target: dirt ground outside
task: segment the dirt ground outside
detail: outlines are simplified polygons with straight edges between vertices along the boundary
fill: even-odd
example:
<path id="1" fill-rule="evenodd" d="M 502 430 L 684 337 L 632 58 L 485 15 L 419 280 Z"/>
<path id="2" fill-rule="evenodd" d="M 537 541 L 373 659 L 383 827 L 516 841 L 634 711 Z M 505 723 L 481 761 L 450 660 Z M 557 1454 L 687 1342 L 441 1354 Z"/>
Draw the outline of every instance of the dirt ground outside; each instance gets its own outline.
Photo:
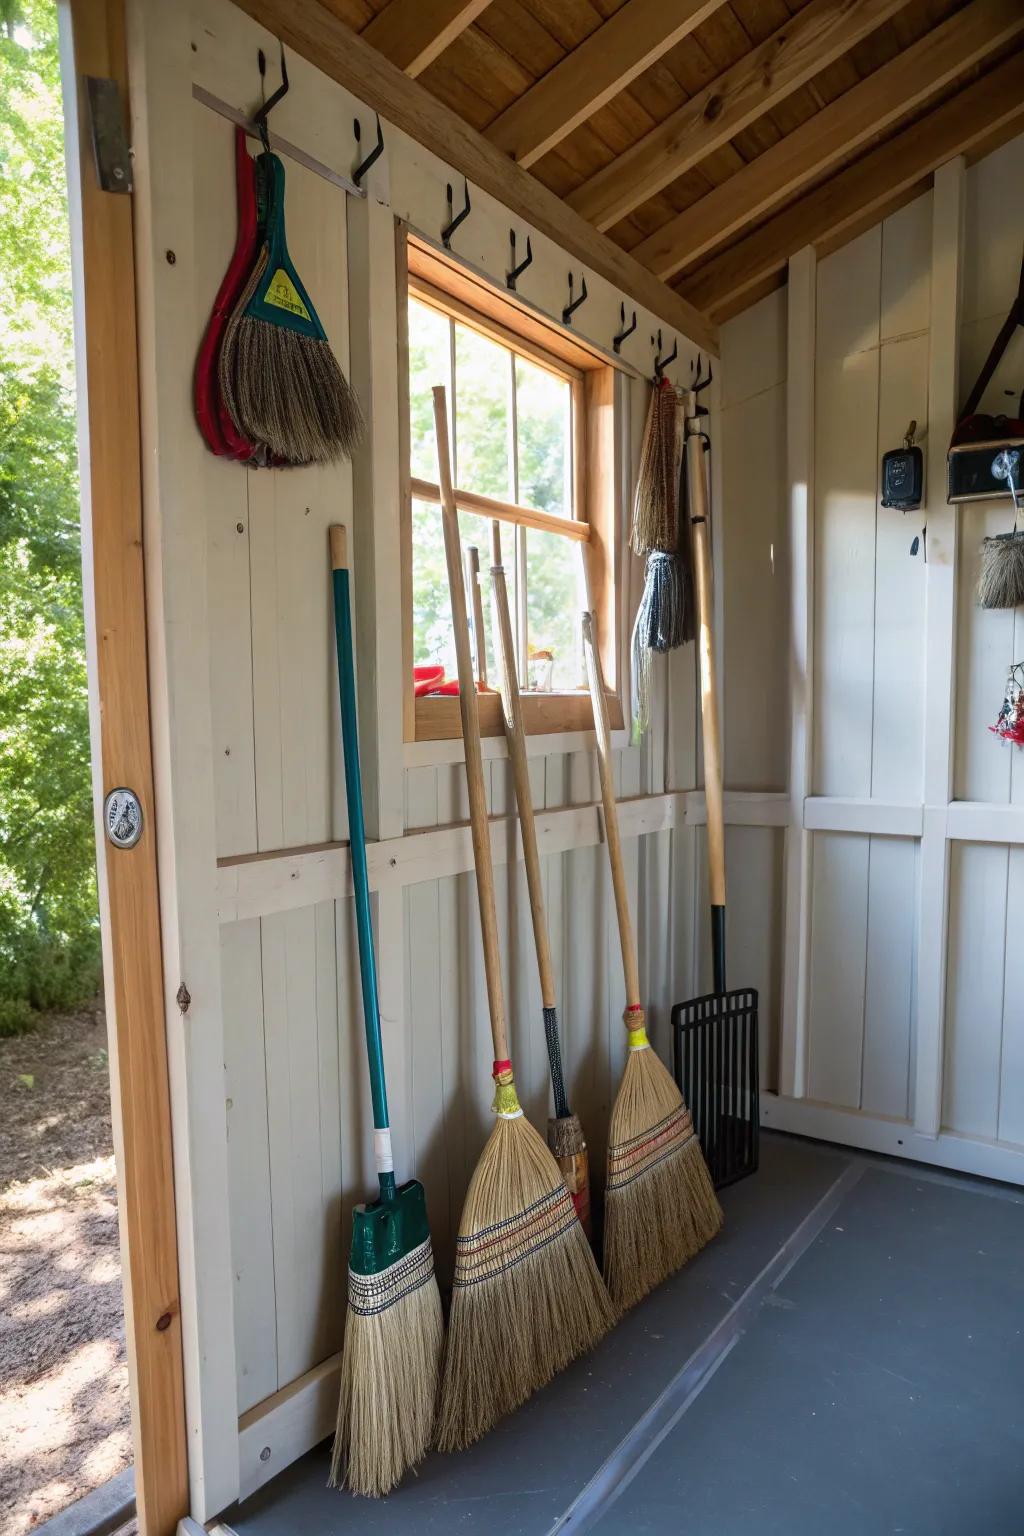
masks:
<path id="1" fill-rule="evenodd" d="M 105 1030 L 101 1004 L 72 1015 L 48 1016 L 32 1034 L 0 1042 L 0 1533 L 21 1536 L 125 1468 L 132 1460 Z"/>

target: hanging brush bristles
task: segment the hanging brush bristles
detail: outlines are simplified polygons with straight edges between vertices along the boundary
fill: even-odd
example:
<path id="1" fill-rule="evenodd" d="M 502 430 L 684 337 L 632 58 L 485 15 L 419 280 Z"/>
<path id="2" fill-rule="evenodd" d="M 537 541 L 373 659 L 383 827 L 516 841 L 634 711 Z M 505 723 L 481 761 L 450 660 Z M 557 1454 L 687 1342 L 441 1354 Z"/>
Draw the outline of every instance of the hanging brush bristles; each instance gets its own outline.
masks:
<path id="1" fill-rule="evenodd" d="M 322 325 L 288 254 L 284 218 L 284 169 L 278 157 L 267 152 L 259 158 L 266 184 L 267 214 L 265 242 L 243 299 L 226 331 L 221 353 L 221 388 L 232 417 L 250 440 L 266 443 L 273 454 L 291 464 L 319 463 L 350 455 L 366 430 L 359 404 L 333 353 Z"/>
<path id="2" fill-rule="evenodd" d="M 977 595 L 980 606 L 987 609 L 1011 609 L 1024 604 L 1024 531 L 1015 531 L 1011 533 L 984 538 L 981 547 L 981 563 L 977 589 Z"/>
<path id="3" fill-rule="evenodd" d="M 687 560 L 688 543 L 679 540 L 679 489 L 682 454 L 683 419 L 676 390 L 665 379 L 658 379 L 651 393 L 634 500 L 630 542 L 634 553 L 647 556 L 644 588 L 634 625 L 631 642 L 631 708 L 633 740 L 636 744 L 649 725 L 652 652 L 664 653 L 693 639 L 692 600 L 692 579 Z"/>
<path id="4" fill-rule="evenodd" d="M 479 721 L 455 503 L 452 490 L 445 389 L 439 385 L 433 392 L 444 542 L 452 608 L 472 836 L 493 1047 L 496 1122 L 471 1179 L 460 1220 L 448 1337 L 439 1405 L 437 1442 L 442 1451 L 467 1447 L 608 1331 L 616 1315 L 559 1169 L 545 1143 L 524 1116 L 516 1094 L 508 1047 Z"/>

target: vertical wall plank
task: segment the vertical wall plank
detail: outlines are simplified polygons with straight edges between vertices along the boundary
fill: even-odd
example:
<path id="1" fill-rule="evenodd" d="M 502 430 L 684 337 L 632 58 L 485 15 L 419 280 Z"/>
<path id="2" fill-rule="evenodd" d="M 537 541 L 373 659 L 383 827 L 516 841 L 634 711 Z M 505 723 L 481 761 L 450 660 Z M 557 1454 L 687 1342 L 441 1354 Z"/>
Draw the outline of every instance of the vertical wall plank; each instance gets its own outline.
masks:
<path id="1" fill-rule="evenodd" d="M 816 257 L 809 246 L 789 259 L 787 334 L 786 466 L 790 568 L 790 690 L 789 819 L 786 833 L 783 995 L 780 1034 L 779 1091 L 800 1098 L 806 1093 L 810 936 L 812 836 L 804 829 L 804 802 L 810 791 L 813 748 L 815 567 L 814 488 L 815 372 L 817 290 Z"/>
<path id="2" fill-rule="evenodd" d="M 1024 928 L 1024 849 L 1015 846 L 1009 850 L 1005 936 L 1005 964 L 1003 986 L 1002 1043 L 1000 1062 L 1000 1084 L 997 1135 L 1001 1140 L 1024 1145 L 1024 1095 L 1020 1092 L 1024 1077 L 1024 947 L 1019 940 Z"/>
<path id="3" fill-rule="evenodd" d="M 1007 909 L 1008 848 L 996 845 L 954 844 L 951 862 L 947 1016 L 942 1124 L 962 1134 L 993 1138 L 998 1132 L 1000 1092 L 1000 1057 L 1002 1040 Z"/>
<path id="4" fill-rule="evenodd" d="M 917 850 L 912 842 L 896 838 L 872 837 L 868 889 L 868 920 L 861 1108 L 867 1113 L 903 1118 L 909 1115 L 910 1053 L 915 995 L 914 979 L 917 935 Z"/>
<path id="5" fill-rule="evenodd" d="M 929 386 L 929 429 L 927 451 L 928 566 L 926 581 L 925 648 L 924 829 L 921 848 L 921 892 L 918 949 L 918 1008 L 914 1110 L 915 1130 L 932 1138 L 940 1129 L 943 1082 L 949 871 L 949 846 L 946 840 L 946 811 L 952 790 L 956 673 L 957 568 L 959 555 L 958 512 L 945 505 L 945 456 L 956 418 L 964 213 L 964 162 L 958 157 L 935 173 L 933 196 Z"/>
<path id="6" fill-rule="evenodd" d="M 808 1071 L 808 1097 L 828 1104 L 856 1109 L 860 1108 L 868 934 L 868 887 L 871 840 L 860 835 L 816 834 L 813 864 Z"/>

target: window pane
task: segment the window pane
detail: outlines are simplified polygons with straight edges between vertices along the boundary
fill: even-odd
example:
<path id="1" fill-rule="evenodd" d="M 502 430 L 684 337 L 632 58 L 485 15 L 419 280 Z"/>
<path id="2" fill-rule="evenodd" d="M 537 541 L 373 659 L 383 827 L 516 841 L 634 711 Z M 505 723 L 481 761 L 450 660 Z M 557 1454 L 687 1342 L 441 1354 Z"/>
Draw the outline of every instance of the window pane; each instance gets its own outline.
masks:
<path id="1" fill-rule="evenodd" d="M 513 499 L 513 483 L 510 424 L 511 355 L 508 350 L 466 326 L 455 323 L 456 371 L 456 484 L 461 489 L 508 500 Z"/>
<path id="2" fill-rule="evenodd" d="M 568 382 L 517 355 L 516 367 L 519 491 L 519 503 L 553 514 L 572 516 L 571 465 L 571 390 Z"/>
<path id="3" fill-rule="evenodd" d="M 439 663 L 444 666 L 446 677 L 455 679 L 457 672 L 440 506 L 414 499 L 412 508 L 413 564 L 413 608 L 414 664 Z M 491 634 L 490 555 L 490 522 L 483 517 L 459 513 L 462 549 L 475 544 L 478 550 L 482 578 L 481 587 L 488 679 L 490 686 L 495 686 L 497 674 Z M 472 597 L 467 594 L 471 628 L 473 620 Z"/>
<path id="4" fill-rule="evenodd" d="M 408 312 L 410 421 L 410 456 L 412 476 L 437 484 L 438 472 L 434 436 L 432 387 L 443 383 L 450 393 L 450 364 L 449 321 L 446 315 L 410 297 Z"/>
<path id="5" fill-rule="evenodd" d="M 575 541 L 531 528 L 526 530 L 527 598 L 528 637 L 531 657 L 539 650 L 552 653 L 551 685 L 555 691 L 569 691 L 581 687 L 581 649 L 579 611 L 579 591 L 580 553 Z M 544 669 L 535 658 L 529 665 L 530 687 L 543 686 Z"/>

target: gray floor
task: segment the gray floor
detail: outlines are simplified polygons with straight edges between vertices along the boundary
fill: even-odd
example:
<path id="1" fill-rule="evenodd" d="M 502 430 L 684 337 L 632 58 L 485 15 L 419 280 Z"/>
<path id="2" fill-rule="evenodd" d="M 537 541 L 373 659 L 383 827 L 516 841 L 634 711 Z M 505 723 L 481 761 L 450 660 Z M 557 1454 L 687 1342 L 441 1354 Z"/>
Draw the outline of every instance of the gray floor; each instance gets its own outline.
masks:
<path id="1" fill-rule="evenodd" d="M 624 1531 L 636 1536 L 685 1530 L 688 1535 L 872 1536 L 886 1531 L 925 1536 L 993 1531 L 1013 1536 L 1024 1528 L 1024 1195 L 995 1186 L 955 1180 L 787 1138 L 765 1136 L 760 1173 L 724 1193 L 727 1228 L 701 1256 L 624 1319 L 610 1337 L 470 1451 L 458 1457 L 434 1457 L 385 1502 L 363 1501 L 326 1489 L 327 1449 L 313 1452 L 225 1518 L 240 1536 L 494 1532 L 517 1536 Z"/>

